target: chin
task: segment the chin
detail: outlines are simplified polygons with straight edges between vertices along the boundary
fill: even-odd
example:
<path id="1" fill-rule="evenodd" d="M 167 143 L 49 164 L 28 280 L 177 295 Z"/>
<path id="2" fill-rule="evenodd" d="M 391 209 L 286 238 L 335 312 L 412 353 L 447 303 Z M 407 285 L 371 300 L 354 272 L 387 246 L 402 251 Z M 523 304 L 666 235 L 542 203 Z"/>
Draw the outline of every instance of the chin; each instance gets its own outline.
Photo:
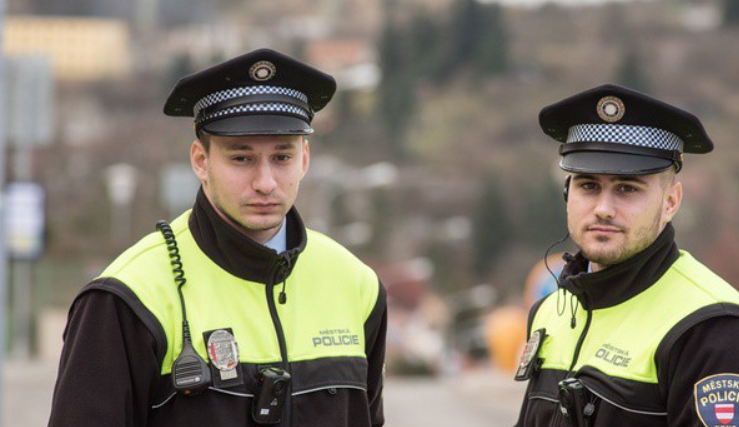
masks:
<path id="1" fill-rule="evenodd" d="M 583 251 L 586 256 L 590 261 L 595 262 L 600 264 L 603 263 L 605 264 L 610 263 L 614 260 L 619 259 L 622 255 L 618 249 L 610 249 L 602 247 L 593 247 L 592 245 L 590 249 L 586 248 Z"/>
<path id="2" fill-rule="evenodd" d="M 282 218 L 274 218 L 276 219 L 260 217 L 262 218 L 244 218 L 240 224 L 247 229 L 257 231 L 264 231 L 272 229 L 278 227 L 282 224 Z"/>

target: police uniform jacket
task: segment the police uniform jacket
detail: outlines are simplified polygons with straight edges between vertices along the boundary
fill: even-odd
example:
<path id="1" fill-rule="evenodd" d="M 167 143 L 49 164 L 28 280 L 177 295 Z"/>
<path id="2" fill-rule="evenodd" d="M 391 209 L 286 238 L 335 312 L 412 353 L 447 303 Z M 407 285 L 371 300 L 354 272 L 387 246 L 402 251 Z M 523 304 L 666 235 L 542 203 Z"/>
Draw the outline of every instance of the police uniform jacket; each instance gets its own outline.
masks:
<path id="1" fill-rule="evenodd" d="M 380 426 L 384 423 L 381 399 L 386 327 L 386 293 L 374 272 L 331 239 L 305 228 L 295 208 L 287 216 L 287 251 L 281 254 L 249 240 L 220 218 L 201 191 L 193 209 L 171 223 L 179 247 L 187 284 L 182 287 L 193 345 L 206 361 L 205 337 L 209 331 L 227 329 L 238 343 L 240 385 L 215 384 L 201 394 L 190 397 L 175 393 L 171 380 L 172 364 L 182 348 L 182 314 L 166 245 L 160 233 L 150 234 L 119 257 L 104 273 L 81 291 L 70 310 L 49 427 L 73 427 L 255 426 L 250 410 L 260 368 L 272 366 L 284 369 L 293 376 L 280 426 Z M 283 305 L 278 299 L 284 283 L 287 298 Z"/>
<path id="2" fill-rule="evenodd" d="M 543 329 L 546 334 L 535 362 L 540 366 L 529 381 L 517 426 L 568 426 L 559 405 L 558 383 L 567 377 L 577 377 L 588 391 L 587 396 L 595 413 L 589 418 L 591 427 L 668 426 L 672 427 L 738 425 L 739 411 L 734 416 L 734 408 L 739 400 L 739 340 L 733 338 L 739 336 L 739 295 L 731 286 L 694 259 L 689 253 L 679 250 L 674 242 L 674 228 L 669 224 L 652 245 L 624 263 L 593 273 L 587 273 L 588 261 L 580 253 L 567 263 L 560 278 L 560 285 L 570 291 L 564 295 L 559 291 L 537 302 L 530 312 L 528 333 Z"/>

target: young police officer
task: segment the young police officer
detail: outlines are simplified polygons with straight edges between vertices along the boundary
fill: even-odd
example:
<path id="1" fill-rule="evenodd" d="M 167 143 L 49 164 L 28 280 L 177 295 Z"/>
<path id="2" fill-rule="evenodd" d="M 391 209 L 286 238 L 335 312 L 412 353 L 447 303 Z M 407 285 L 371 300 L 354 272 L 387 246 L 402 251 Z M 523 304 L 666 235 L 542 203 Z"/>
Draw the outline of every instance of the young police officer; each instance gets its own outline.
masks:
<path id="1" fill-rule="evenodd" d="M 700 426 L 735 425 L 739 418 L 739 356 L 739 292 L 675 244 L 671 220 L 680 207 L 682 188 L 676 177 L 683 165 L 683 153 L 708 153 L 714 148 L 701 123 L 692 114 L 626 88 L 607 84 L 576 95 L 541 110 L 539 121 L 545 133 L 560 142 L 561 168 L 570 173 L 565 183 L 569 234 L 580 250 L 576 255 L 565 255 L 566 265 L 559 279 L 561 290 L 539 301 L 531 310 L 528 329 L 529 341 L 515 378 L 530 381 L 517 426 Z"/>
<path id="2" fill-rule="evenodd" d="M 294 205 L 300 182 L 308 168 L 310 150 L 305 135 L 310 134 L 313 115 L 330 101 L 336 88 L 333 77 L 272 50 L 258 50 L 181 79 L 164 105 L 166 115 L 194 117 L 197 137 L 190 149 L 192 167 L 203 184 L 193 208 L 169 224 L 159 222 L 156 230 L 124 253 L 78 295 L 70 311 L 50 422 L 51 427 L 179 426 L 218 427 L 266 425 L 295 426 L 379 426 L 383 424 L 382 389 L 386 320 L 386 293 L 373 271 L 332 240 L 305 227 Z"/>

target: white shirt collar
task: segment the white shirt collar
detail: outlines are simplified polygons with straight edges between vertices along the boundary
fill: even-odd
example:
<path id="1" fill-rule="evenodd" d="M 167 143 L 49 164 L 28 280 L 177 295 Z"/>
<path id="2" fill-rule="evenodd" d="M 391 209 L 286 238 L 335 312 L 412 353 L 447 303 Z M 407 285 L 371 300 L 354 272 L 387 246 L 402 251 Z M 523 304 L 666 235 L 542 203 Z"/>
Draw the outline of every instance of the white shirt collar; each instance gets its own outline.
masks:
<path id="1" fill-rule="evenodd" d="M 284 218 L 279 231 L 267 242 L 263 245 L 276 251 L 278 254 L 286 251 L 286 218 Z"/>

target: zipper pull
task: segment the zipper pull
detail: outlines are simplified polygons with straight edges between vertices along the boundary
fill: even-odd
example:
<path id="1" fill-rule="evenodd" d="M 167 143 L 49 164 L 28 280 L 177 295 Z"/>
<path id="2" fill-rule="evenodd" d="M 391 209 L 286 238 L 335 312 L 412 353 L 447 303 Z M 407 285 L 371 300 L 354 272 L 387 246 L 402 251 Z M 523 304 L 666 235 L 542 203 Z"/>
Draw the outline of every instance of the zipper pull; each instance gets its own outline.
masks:
<path id="1" fill-rule="evenodd" d="M 278 272 L 283 275 L 282 280 L 282 288 L 278 300 L 281 305 L 285 304 L 287 300 L 286 289 L 286 281 L 292 265 L 292 258 L 289 253 L 280 256 L 280 261 L 278 261 Z"/>
<path id="2" fill-rule="evenodd" d="M 579 307 L 579 299 L 573 294 L 570 299 L 571 315 L 571 329 L 575 329 L 576 327 L 576 317 L 577 311 Z M 585 297 L 587 297 L 586 295 L 585 293 Z"/>
<path id="3" fill-rule="evenodd" d="M 278 302 L 282 305 L 286 304 L 287 298 L 285 290 L 286 284 L 286 280 L 283 280 L 282 285 L 282 289 L 279 295 Z"/>

